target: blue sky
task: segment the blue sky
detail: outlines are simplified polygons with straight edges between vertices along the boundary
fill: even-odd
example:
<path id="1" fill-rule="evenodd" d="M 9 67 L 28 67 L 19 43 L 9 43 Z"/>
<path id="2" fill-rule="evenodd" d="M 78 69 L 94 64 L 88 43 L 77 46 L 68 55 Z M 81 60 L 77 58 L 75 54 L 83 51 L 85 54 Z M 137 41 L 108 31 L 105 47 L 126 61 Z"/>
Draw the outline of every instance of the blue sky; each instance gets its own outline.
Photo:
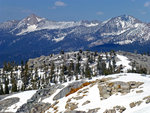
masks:
<path id="1" fill-rule="evenodd" d="M 8 20 L 17 19 L 21 19 L 33 13 L 39 16 L 47 18 L 50 20 L 62 21 L 75 20 L 73 21 L 84 20 L 98 20 L 102 21 L 108 19 L 112 17 L 119 16 L 124 14 L 131 15 L 143 21 L 144 22 L 150 22 L 150 0 L 0 0 L 0 22 L 3 22 Z"/>

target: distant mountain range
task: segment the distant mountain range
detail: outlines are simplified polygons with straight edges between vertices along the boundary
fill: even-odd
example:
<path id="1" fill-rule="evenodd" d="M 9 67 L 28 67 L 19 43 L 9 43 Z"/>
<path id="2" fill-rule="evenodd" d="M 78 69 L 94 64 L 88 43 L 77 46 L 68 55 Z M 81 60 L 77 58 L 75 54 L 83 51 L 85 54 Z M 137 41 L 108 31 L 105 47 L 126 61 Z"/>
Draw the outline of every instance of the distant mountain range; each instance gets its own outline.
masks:
<path id="1" fill-rule="evenodd" d="M 72 51 L 81 49 L 85 50 L 87 49 L 96 51 L 100 51 L 119 50 L 131 51 L 146 52 L 150 50 L 150 24 L 144 23 L 137 19 L 131 16 L 126 15 L 118 16 L 102 22 L 98 21 L 76 21 L 78 22 L 72 21 L 61 21 L 59 22 L 55 21 L 51 21 L 33 14 L 21 20 L 14 20 L 1 23 L 0 24 L 0 65 L 5 61 L 9 61 L 16 60 L 14 61 L 26 60 L 43 55 L 48 55 L 52 53 L 56 53 L 62 50 L 67 51 Z"/>

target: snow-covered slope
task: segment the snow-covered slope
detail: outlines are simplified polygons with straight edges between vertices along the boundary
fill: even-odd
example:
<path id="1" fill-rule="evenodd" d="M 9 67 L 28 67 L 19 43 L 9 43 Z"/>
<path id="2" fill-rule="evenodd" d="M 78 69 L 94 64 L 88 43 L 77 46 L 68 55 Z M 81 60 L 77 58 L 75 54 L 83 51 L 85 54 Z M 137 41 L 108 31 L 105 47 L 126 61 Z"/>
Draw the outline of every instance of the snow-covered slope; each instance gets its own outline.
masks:
<path id="1" fill-rule="evenodd" d="M 118 112 L 119 112 L 119 108 L 114 109 L 116 106 L 120 106 L 122 111 L 123 110 L 124 110 L 123 113 L 140 113 L 140 111 L 145 111 L 142 113 L 149 113 L 149 111 L 150 103 L 148 103 L 148 99 L 144 99 L 149 96 L 150 96 L 150 92 L 149 88 L 150 82 L 150 78 L 145 76 L 141 76 L 140 74 L 122 73 L 123 74 L 118 74 L 106 76 L 102 76 L 89 81 L 95 81 L 89 85 L 84 87 L 80 89 L 76 92 L 67 96 L 64 97 L 58 100 L 57 101 L 57 105 L 56 102 L 56 101 L 53 100 L 53 98 L 60 90 L 60 89 L 50 97 L 43 100 L 43 102 L 48 102 L 54 105 L 53 107 L 50 107 L 46 112 L 46 113 L 51 112 L 51 113 L 58 112 L 64 112 L 71 109 L 77 111 L 85 111 L 87 112 L 91 110 L 96 111 L 92 113 L 103 113 L 107 110 L 108 110 L 112 109 Z M 138 87 L 131 89 L 128 93 L 124 94 L 119 91 L 113 94 L 109 97 L 106 99 L 102 99 L 100 94 L 101 94 L 100 86 L 101 82 L 99 82 L 105 79 L 106 80 L 103 84 L 106 82 L 110 84 L 118 81 L 125 83 L 133 81 L 141 83 Z M 139 103 L 132 106 L 131 102 L 132 103 L 136 102 L 134 103 L 139 102 Z M 113 80 L 108 80 L 111 78 Z M 54 104 L 54 103 L 56 104 L 55 106 Z"/>
<path id="2" fill-rule="evenodd" d="M 85 79 L 82 83 L 82 84 L 78 81 L 81 85 L 75 88 L 72 88 L 70 92 L 65 89 L 71 84 L 73 84 L 73 82 L 64 83 L 62 88 L 57 89 L 53 94 L 48 97 L 44 97 L 44 99 L 39 99 L 38 102 L 41 103 L 49 103 L 46 110 L 42 112 L 48 113 L 52 113 L 59 112 L 63 113 L 69 111 L 80 111 L 90 113 L 105 113 L 109 111 L 119 113 L 119 112 L 124 113 L 149 113 L 150 107 L 150 75 L 148 75 L 142 76 L 141 74 L 127 73 L 121 73 L 119 74 L 115 74 L 106 76 L 102 76 L 96 77 L 90 80 Z M 30 99 L 35 92 L 36 91 L 26 91 L 26 92 L 15 94 L 4 99 L 2 101 L 6 99 L 16 97 L 20 98 L 19 102 L 15 104 L 14 104 L 6 109 L 1 111 L 2 112 L 16 112 L 18 108 L 22 105 L 27 102 L 27 99 Z"/>
<path id="3" fill-rule="evenodd" d="M 117 54 L 117 58 L 120 60 L 115 64 L 118 66 L 122 65 L 123 67 L 123 72 L 127 72 L 127 71 L 132 69 L 131 64 L 130 66 L 130 62 L 127 57 L 126 57 L 122 55 Z"/>

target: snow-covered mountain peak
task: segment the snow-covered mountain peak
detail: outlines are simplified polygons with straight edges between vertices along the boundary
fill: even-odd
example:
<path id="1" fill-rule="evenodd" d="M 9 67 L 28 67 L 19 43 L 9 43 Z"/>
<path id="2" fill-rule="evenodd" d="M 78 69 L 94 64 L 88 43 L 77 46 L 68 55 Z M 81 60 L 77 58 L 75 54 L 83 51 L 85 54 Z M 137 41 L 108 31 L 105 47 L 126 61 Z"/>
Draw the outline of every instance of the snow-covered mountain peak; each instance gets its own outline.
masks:
<path id="1" fill-rule="evenodd" d="M 125 15 L 120 15 L 122 16 L 115 17 L 110 20 L 111 21 L 115 21 L 113 22 L 117 21 L 116 22 L 120 21 L 124 21 L 132 24 L 139 23 L 141 23 L 141 21 L 140 21 L 134 17 L 133 16 Z"/>
<path id="2" fill-rule="evenodd" d="M 32 14 L 30 15 L 21 21 L 22 22 L 26 22 L 24 23 L 32 25 L 36 24 L 42 20 L 44 19 L 40 17 L 35 15 L 36 14 Z"/>
<path id="3" fill-rule="evenodd" d="M 106 22 L 106 24 L 104 25 L 109 26 L 113 28 L 115 28 L 119 29 L 117 28 L 122 29 L 126 29 L 130 27 L 131 28 L 132 26 L 133 28 L 135 24 L 138 23 L 142 23 L 142 22 L 135 18 L 131 16 L 126 15 L 122 15 L 122 16 L 115 17 Z"/>
<path id="4" fill-rule="evenodd" d="M 32 14 L 27 17 L 21 20 L 17 25 L 11 32 L 15 32 L 15 34 L 20 35 L 24 34 L 24 33 L 36 31 L 36 29 L 39 23 L 47 19 L 43 18 L 40 17 L 35 15 L 36 14 Z"/>

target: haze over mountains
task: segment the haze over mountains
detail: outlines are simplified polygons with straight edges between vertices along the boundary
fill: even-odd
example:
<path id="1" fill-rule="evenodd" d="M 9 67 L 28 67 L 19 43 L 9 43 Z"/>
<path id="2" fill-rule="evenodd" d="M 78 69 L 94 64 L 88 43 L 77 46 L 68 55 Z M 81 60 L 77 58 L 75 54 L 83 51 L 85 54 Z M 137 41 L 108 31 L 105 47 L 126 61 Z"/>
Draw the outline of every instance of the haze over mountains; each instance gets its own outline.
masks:
<path id="1" fill-rule="evenodd" d="M 48 20 L 33 14 L 21 20 L 14 20 L 5 22 L 0 24 L 0 55 L 1 59 L 0 60 L 0 65 L 5 61 L 16 60 L 14 61 L 26 60 L 30 58 L 37 57 L 43 55 L 48 55 L 52 53 L 57 53 L 63 50 L 68 51 L 72 51 L 81 49 L 86 50 L 86 49 L 98 51 L 120 50 L 132 51 L 136 50 L 139 52 L 145 52 L 149 51 L 150 47 L 150 29 L 149 24 L 141 22 L 141 21 L 131 16 L 125 15 L 120 16 L 112 18 L 103 22 L 97 21 L 76 21 L 78 22 L 72 21 L 60 21 L 60 22 Z"/>

